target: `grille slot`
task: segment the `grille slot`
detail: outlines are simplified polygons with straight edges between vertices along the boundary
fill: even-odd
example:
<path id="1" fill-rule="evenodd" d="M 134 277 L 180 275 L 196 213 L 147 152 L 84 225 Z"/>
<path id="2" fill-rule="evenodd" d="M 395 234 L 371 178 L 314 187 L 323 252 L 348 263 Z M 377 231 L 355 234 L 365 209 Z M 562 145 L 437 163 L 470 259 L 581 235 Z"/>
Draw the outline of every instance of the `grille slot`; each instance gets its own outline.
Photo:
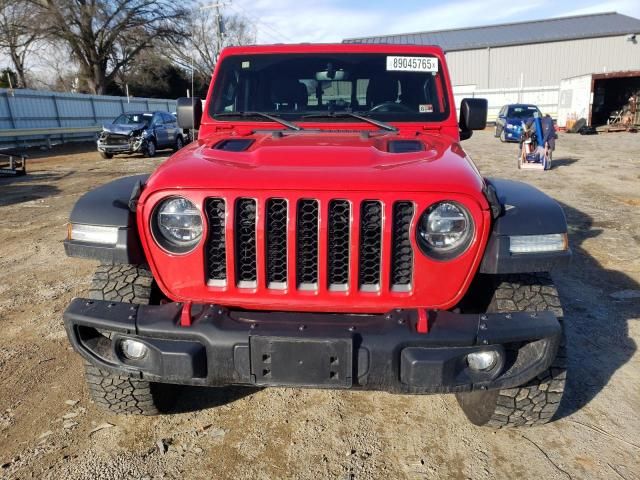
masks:
<path id="1" fill-rule="evenodd" d="M 216 286 L 225 286 L 227 277 L 226 264 L 225 212 L 225 201 L 221 198 L 210 198 L 206 200 L 205 207 L 208 223 L 208 227 L 209 231 L 207 245 L 205 254 L 207 270 L 207 279 L 209 284 Z"/>
<path id="2" fill-rule="evenodd" d="M 310 290 L 317 289 L 318 283 L 318 232 L 319 206 L 317 200 L 303 199 L 298 202 L 296 225 L 296 279 L 298 288 L 302 290 Z"/>
<path id="3" fill-rule="evenodd" d="M 268 199 L 266 207 L 266 279 L 268 288 L 277 288 L 284 289 L 287 285 L 287 220 L 288 216 L 286 199 L 276 198 L 278 199 Z"/>
<path id="4" fill-rule="evenodd" d="M 349 277 L 350 217 L 350 203 L 346 200 L 333 200 L 329 203 L 328 218 L 328 281 L 330 290 L 338 290 L 343 291 L 348 289 Z"/>
<path id="5" fill-rule="evenodd" d="M 240 198 L 236 200 L 235 217 L 235 250 L 237 286 L 244 288 L 251 288 L 257 286 L 256 230 L 256 200 L 245 198 Z"/>
<path id="6" fill-rule="evenodd" d="M 381 247 L 382 237 L 382 204 L 378 201 L 367 200 L 362 202 L 360 216 L 359 272 L 359 281 L 360 289 L 366 291 L 378 291 L 380 286 Z"/>
<path id="7" fill-rule="evenodd" d="M 391 267 L 391 284 L 392 290 L 399 291 L 408 291 L 411 287 L 413 272 L 413 252 L 410 239 L 410 227 L 414 212 L 414 208 L 413 203 L 406 201 L 394 203 L 393 212 L 393 227 Z"/>

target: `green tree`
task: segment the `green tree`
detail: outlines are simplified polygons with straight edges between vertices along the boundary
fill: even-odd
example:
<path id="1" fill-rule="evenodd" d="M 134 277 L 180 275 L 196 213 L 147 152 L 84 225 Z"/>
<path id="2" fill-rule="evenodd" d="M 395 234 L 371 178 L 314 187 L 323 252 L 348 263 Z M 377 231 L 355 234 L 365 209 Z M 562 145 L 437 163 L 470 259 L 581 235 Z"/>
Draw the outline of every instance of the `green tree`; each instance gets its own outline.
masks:
<path id="1" fill-rule="evenodd" d="M 5 68 L 0 71 L 0 88 L 9 88 L 18 86 L 18 78 L 15 71 L 9 68 Z"/>

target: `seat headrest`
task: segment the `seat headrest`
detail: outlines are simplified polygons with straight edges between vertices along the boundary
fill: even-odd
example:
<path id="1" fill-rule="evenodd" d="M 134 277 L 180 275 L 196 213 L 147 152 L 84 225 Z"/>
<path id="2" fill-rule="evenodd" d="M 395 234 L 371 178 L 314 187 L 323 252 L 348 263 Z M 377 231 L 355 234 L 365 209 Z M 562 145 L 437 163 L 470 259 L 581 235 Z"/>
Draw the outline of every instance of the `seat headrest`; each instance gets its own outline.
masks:
<path id="1" fill-rule="evenodd" d="M 398 80 L 387 76 L 382 76 L 371 78 L 368 84 L 366 93 L 367 105 L 370 108 L 376 105 L 387 102 L 396 102 L 398 97 Z"/>
<path id="2" fill-rule="evenodd" d="M 271 93 L 271 104 L 278 104 L 280 109 L 295 110 L 295 109 L 299 110 L 306 107 L 308 98 L 307 93 L 307 89 L 305 85 L 294 78 L 286 77 L 276 79 L 272 84 Z"/>

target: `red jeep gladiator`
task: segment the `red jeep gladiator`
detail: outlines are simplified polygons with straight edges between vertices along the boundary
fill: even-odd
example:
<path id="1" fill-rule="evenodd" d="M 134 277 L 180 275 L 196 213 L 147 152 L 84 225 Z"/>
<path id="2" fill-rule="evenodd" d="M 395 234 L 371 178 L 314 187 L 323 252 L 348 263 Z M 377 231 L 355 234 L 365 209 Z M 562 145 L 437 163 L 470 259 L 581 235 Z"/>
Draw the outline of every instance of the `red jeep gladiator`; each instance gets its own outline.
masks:
<path id="1" fill-rule="evenodd" d="M 95 401 L 114 412 L 150 414 L 166 411 L 177 390 L 167 384 L 209 386 L 244 385 L 379 390 L 403 394 L 454 393 L 471 423 L 495 427 L 542 424 L 554 416 L 565 386 L 565 355 L 559 298 L 548 272 L 569 261 L 566 220 L 559 204 L 541 192 L 520 182 L 483 177 L 459 143 L 486 125 L 487 101 L 480 99 L 463 99 L 458 120 L 444 54 L 439 47 L 384 45 L 310 44 L 226 48 L 219 58 L 204 107 L 199 99 L 178 99 L 179 127 L 199 130 L 198 140 L 172 156 L 151 175 L 121 178 L 85 194 L 73 208 L 65 247 L 68 255 L 100 260 L 87 298 L 75 298 L 63 315 L 70 343 L 85 360 L 88 388 Z"/>

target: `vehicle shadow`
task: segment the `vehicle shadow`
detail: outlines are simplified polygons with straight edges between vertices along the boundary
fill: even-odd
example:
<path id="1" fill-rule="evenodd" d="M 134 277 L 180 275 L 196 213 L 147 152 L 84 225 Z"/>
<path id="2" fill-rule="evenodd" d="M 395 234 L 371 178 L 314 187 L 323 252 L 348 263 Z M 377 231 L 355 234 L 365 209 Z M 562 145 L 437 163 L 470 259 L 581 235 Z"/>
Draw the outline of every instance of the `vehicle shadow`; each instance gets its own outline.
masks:
<path id="1" fill-rule="evenodd" d="M 42 199 L 60 193 L 60 188 L 50 183 L 56 183 L 68 176 L 73 175 L 76 171 L 68 171 L 59 173 L 29 173 L 23 176 L 13 176 L 0 178 L 0 207 L 12 205 Z"/>
<path id="2" fill-rule="evenodd" d="M 236 401 L 260 391 L 259 387 L 241 386 L 213 387 L 177 386 L 171 386 L 176 389 L 177 397 L 175 404 L 167 408 L 165 413 L 172 414 L 194 412 L 209 408 L 213 408 L 225 405 Z"/>
<path id="3" fill-rule="evenodd" d="M 563 157 L 559 158 L 553 158 L 552 161 L 551 166 L 551 170 L 558 169 L 558 168 L 568 166 L 578 161 L 578 159 L 577 158 L 569 157 Z"/>
<path id="4" fill-rule="evenodd" d="M 567 417 L 584 407 L 604 389 L 616 371 L 630 360 L 637 348 L 635 341 L 629 335 L 629 321 L 640 318 L 640 303 L 637 298 L 618 299 L 610 294 L 627 290 L 640 291 L 640 284 L 622 272 L 605 268 L 583 247 L 585 241 L 599 236 L 613 225 L 594 222 L 591 216 L 562 203 L 568 222 L 569 240 L 573 253 L 571 265 L 564 271 L 553 272 L 554 281 L 558 287 L 564 310 L 564 325 L 567 338 L 568 369 L 566 391 L 555 419 Z"/>

